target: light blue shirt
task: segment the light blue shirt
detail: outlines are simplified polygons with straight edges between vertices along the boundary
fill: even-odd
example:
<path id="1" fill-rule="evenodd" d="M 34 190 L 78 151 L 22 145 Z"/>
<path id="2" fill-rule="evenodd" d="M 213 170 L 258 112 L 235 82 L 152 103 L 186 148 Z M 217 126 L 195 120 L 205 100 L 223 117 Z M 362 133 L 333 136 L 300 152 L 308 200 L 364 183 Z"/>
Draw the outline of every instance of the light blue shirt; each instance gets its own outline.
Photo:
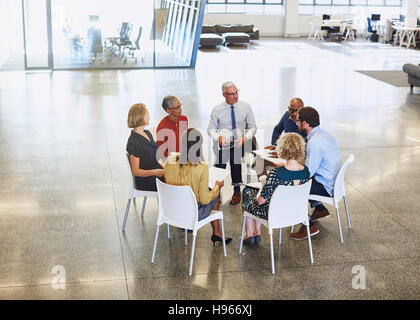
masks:
<path id="1" fill-rule="evenodd" d="M 213 138 L 214 141 L 218 143 L 219 136 L 223 136 L 225 139 L 229 139 L 234 136 L 232 129 L 232 125 L 231 106 L 224 101 L 213 108 L 208 129 L 209 136 Z M 248 103 L 239 100 L 234 106 L 236 125 L 236 135 L 237 139 L 241 138 L 245 135 L 246 140 L 252 139 L 256 132 L 256 122 L 251 107 Z M 245 129 L 247 123 L 249 129 Z"/>
<path id="2" fill-rule="evenodd" d="M 318 127 L 313 128 L 307 136 L 306 157 L 306 166 L 308 167 L 311 177 L 314 176 L 317 181 L 323 185 L 328 193 L 333 197 L 334 182 L 341 165 L 341 154 L 336 141 L 334 137 L 326 131 L 317 126 Z"/>

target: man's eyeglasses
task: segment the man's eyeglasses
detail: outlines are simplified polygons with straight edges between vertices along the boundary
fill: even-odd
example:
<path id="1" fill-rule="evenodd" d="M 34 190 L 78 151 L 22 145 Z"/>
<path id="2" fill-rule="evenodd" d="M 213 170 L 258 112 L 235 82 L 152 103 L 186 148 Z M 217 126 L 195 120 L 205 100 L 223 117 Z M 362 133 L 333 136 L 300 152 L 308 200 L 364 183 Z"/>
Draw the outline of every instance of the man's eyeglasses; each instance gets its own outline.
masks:
<path id="1" fill-rule="evenodd" d="M 288 109 L 290 114 L 293 113 L 297 113 L 299 109 L 294 109 L 289 107 Z"/>
<path id="2" fill-rule="evenodd" d="M 295 122 L 302 122 L 302 120 L 298 119 L 294 119 Z"/>
<path id="3" fill-rule="evenodd" d="M 225 94 L 229 96 L 237 95 L 239 91 L 238 89 L 236 92 L 229 93 L 225 92 L 224 94 Z"/>
<path id="4" fill-rule="evenodd" d="M 168 109 L 173 110 L 177 110 L 181 108 L 182 108 L 182 104 L 179 105 L 175 107 L 168 108 Z"/>

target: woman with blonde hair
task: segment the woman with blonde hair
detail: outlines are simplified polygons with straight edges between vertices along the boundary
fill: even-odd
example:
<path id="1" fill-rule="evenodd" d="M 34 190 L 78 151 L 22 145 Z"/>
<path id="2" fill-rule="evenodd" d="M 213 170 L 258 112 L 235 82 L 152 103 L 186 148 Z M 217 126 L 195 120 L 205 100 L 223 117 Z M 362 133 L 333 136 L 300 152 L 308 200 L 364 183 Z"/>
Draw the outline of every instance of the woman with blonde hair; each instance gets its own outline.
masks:
<path id="1" fill-rule="evenodd" d="M 131 168 L 132 172 L 135 177 L 136 189 L 150 191 L 157 191 L 156 182 L 156 177 L 163 181 L 163 176 L 164 172 L 162 163 L 156 159 L 158 145 L 157 146 L 150 131 L 144 129 L 148 124 L 149 126 L 150 116 L 146 106 L 142 103 L 136 103 L 130 109 L 128 115 L 127 123 L 128 127 L 133 129 L 127 143 L 126 150 L 129 155 Z"/>
<path id="2" fill-rule="evenodd" d="M 305 143 L 303 138 L 297 133 L 286 133 L 281 136 L 277 142 L 277 153 L 279 157 L 285 160 L 285 164 L 275 168 L 270 171 L 265 183 L 262 188 L 261 193 L 257 199 L 258 189 L 246 186 L 243 191 L 243 201 L 242 205 L 243 211 L 246 211 L 260 218 L 264 219 L 268 219 L 268 208 L 271 197 L 275 189 L 280 185 L 287 185 L 294 186 L 305 183 L 309 180 L 310 176 L 308 168 L 304 165 L 305 159 Z M 250 245 L 261 242 L 260 229 L 261 223 L 251 218 L 246 218 L 246 233 L 244 237 L 244 244 Z"/>
<path id="3" fill-rule="evenodd" d="M 202 220 L 209 216 L 212 210 L 218 210 L 220 201 L 220 189 L 224 186 L 224 181 L 217 181 L 212 189 L 209 189 L 209 171 L 208 164 L 205 163 L 202 156 L 202 148 L 203 138 L 200 132 L 196 129 L 190 128 L 182 135 L 181 142 L 180 155 L 171 155 L 167 160 L 164 171 L 165 182 L 172 185 L 186 185 L 190 186 L 195 196 L 198 203 L 198 221 Z M 211 238 L 214 246 L 216 242 L 222 242 L 222 234 L 219 223 L 219 219 L 211 222 L 213 230 L 213 234 Z M 227 245 L 233 238 L 226 238 L 225 242 Z"/>

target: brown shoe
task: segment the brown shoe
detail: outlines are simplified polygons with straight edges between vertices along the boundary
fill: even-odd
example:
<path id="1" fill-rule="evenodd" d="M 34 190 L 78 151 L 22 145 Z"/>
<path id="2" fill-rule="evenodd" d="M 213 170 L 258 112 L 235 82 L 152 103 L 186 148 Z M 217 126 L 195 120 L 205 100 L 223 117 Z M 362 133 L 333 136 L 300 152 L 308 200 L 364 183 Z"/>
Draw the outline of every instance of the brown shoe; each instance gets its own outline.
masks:
<path id="1" fill-rule="evenodd" d="M 235 205 L 239 203 L 240 203 L 241 199 L 241 192 L 234 192 L 234 193 L 229 203 L 231 205 Z"/>
<path id="2" fill-rule="evenodd" d="M 324 208 L 323 210 L 319 210 L 315 209 L 312 214 L 311 216 L 311 220 L 314 221 L 324 218 L 326 218 L 330 216 L 328 209 Z"/>
<path id="3" fill-rule="evenodd" d="M 294 239 L 297 240 L 303 240 L 307 238 L 307 230 L 306 226 L 302 224 L 302 225 L 299 230 L 299 231 L 292 233 L 289 236 Z M 314 224 L 309 228 L 310 230 L 311 236 L 315 235 L 319 233 L 319 227 L 316 225 L 318 224 Z"/>

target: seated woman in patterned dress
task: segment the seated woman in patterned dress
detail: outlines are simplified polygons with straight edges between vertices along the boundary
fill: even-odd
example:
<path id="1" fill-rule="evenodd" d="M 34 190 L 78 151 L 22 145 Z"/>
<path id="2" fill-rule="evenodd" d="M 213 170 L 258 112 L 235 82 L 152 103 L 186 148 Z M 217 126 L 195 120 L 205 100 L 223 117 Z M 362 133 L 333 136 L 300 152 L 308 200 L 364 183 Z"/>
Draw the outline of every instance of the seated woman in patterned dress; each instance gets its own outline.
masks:
<path id="1" fill-rule="evenodd" d="M 243 198 L 242 209 L 262 219 L 267 219 L 268 215 L 269 202 L 274 191 L 279 185 L 287 185 L 294 186 L 305 183 L 309 180 L 310 176 L 308 168 L 304 165 L 305 159 L 305 143 L 303 138 L 297 133 L 286 133 L 281 136 L 277 142 L 277 152 L 278 156 L 286 161 L 285 164 L 275 168 L 270 171 L 261 191 L 261 195 L 257 197 L 259 189 L 246 186 L 243 191 Z M 261 223 L 251 218 L 246 218 L 246 233 L 244 236 L 244 244 L 250 245 L 261 242 L 260 229 Z"/>

